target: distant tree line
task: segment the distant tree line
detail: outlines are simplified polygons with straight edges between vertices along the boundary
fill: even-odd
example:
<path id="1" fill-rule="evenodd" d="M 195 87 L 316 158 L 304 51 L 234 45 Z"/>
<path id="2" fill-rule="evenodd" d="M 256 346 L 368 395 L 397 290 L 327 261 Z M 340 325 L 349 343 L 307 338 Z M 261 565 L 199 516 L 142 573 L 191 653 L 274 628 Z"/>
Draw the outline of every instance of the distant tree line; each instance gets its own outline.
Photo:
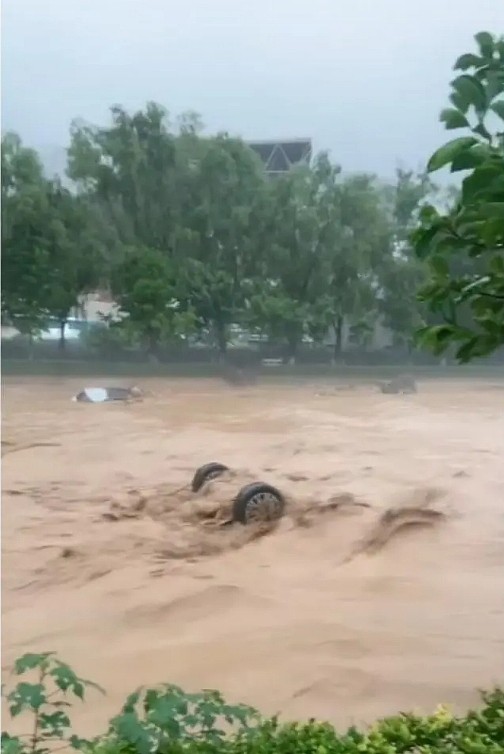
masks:
<path id="1" fill-rule="evenodd" d="M 312 166 L 295 168 L 286 175 L 269 180 L 258 157 L 243 141 L 225 135 L 203 136 L 197 119 L 186 115 L 177 129 L 170 128 L 166 112 L 153 103 L 132 116 L 119 107 L 112 110 L 112 124 L 104 129 L 74 124 L 68 156 L 68 174 L 73 184 L 67 189 L 59 179 L 46 179 L 38 155 L 13 134 L 4 135 L 2 146 L 3 267 L 2 300 L 4 317 L 24 333 L 36 334 L 50 317 L 60 322 L 64 349 L 64 325 L 82 295 L 97 288 L 109 289 L 124 316 L 117 328 L 152 354 L 164 343 L 197 334 L 225 354 L 231 325 L 236 324 L 285 344 L 286 357 L 294 357 L 304 335 L 320 341 L 332 327 L 335 333 L 335 357 L 341 353 L 343 323 L 347 322 L 364 344 L 379 317 L 401 342 L 409 343 L 423 315 L 415 293 L 425 274 L 425 266 L 415 258 L 407 238 L 417 219 L 421 201 L 435 190 L 429 179 L 399 170 L 394 185 L 382 185 L 371 175 L 344 176 L 325 154 L 317 155 Z"/>
<path id="2" fill-rule="evenodd" d="M 39 156 L 11 132 L 2 137 L 2 318 L 26 335 L 35 336 L 53 318 L 61 325 L 60 348 L 65 349 L 65 324 L 84 293 L 106 288 L 120 307 L 122 321 L 110 325 L 127 342 L 142 348 L 153 358 L 164 344 L 181 342 L 190 336 L 212 344 L 224 358 L 234 324 L 284 346 L 285 359 L 294 359 L 305 335 L 318 343 L 334 331 L 334 360 L 341 359 L 343 326 L 351 327 L 354 341 L 365 348 L 378 320 L 392 332 L 394 341 L 411 350 L 420 327 L 425 342 L 440 350 L 454 339 L 463 340 L 460 322 L 453 319 L 461 293 L 450 288 L 454 270 L 441 247 L 455 222 L 461 255 L 451 257 L 463 281 L 486 270 L 483 259 L 468 248 L 463 236 L 472 217 L 459 216 L 468 193 L 440 191 L 426 173 L 398 169 L 393 183 L 385 184 L 370 174 L 345 175 L 325 152 L 316 156 L 311 166 L 301 166 L 270 180 L 257 156 L 245 142 L 226 134 L 204 135 L 199 117 L 189 112 L 172 125 L 165 109 L 153 102 L 134 114 L 113 106 L 109 125 L 99 127 L 73 122 L 67 168 L 68 184 L 45 176 Z M 481 79 L 484 59 L 473 55 L 457 61 L 459 66 L 475 67 L 475 77 L 465 73 L 451 98 L 455 108 L 442 112 L 447 127 L 465 126 L 467 111 L 476 95 L 470 86 L 493 86 L 497 99 L 504 89 L 504 55 L 501 41 L 479 36 L 481 54 L 491 55 L 496 74 L 486 71 L 491 85 Z M 452 169 L 482 167 L 488 176 L 488 159 L 502 179 L 502 133 L 494 142 L 484 126 L 480 106 L 473 136 L 453 141 L 431 159 L 430 171 L 458 158 Z M 490 213 L 496 237 L 486 228 L 484 243 L 496 244 L 502 256 L 502 219 L 496 206 Z M 465 333 L 474 323 L 485 328 L 484 306 L 473 312 L 469 299 L 464 301 Z M 502 100 L 486 104 L 502 119 Z M 502 276 L 497 258 L 491 267 Z"/>

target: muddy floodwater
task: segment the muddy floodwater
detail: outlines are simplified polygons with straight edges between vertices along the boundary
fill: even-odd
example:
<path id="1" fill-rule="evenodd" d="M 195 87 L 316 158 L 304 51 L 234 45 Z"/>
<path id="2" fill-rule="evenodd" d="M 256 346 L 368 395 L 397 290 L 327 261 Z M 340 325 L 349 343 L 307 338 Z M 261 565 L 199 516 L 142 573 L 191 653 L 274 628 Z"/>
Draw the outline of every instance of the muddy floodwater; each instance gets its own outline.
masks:
<path id="1" fill-rule="evenodd" d="M 74 709 L 79 733 L 99 732 L 129 692 L 141 684 L 171 681 L 188 689 L 219 688 L 230 700 L 250 703 L 266 713 L 330 719 L 341 726 L 404 709 L 430 710 L 442 701 L 462 708 L 477 701 L 476 690 L 504 680 L 504 381 L 420 381 L 416 396 L 383 395 L 364 385 L 335 389 L 334 383 L 262 384 L 249 388 L 232 388 L 213 380 L 145 380 L 141 385 L 151 392 L 141 404 L 73 404 L 70 397 L 87 385 L 107 385 L 107 380 L 7 379 L 3 387 L 3 574 L 3 667 L 25 651 L 55 650 L 81 674 L 105 686 L 109 694 Z M 253 479 L 275 484 L 288 498 L 286 516 L 269 531 L 240 526 L 218 527 L 209 511 L 228 504 L 240 487 Z M 227 464 L 234 472 L 193 496 L 187 488 L 197 467 L 212 460 Z"/>

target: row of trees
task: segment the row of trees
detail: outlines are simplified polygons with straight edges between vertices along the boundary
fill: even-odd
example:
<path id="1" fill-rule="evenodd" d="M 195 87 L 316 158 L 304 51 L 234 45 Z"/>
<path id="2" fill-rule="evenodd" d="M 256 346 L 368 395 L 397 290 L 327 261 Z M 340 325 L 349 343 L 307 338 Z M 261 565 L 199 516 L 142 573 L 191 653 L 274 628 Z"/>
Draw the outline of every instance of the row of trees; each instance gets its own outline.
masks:
<path id="1" fill-rule="evenodd" d="M 350 325 L 355 340 L 365 347 L 378 319 L 394 333 L 395 340 L 410 348 L 419 325 L 438 325 L 444 320 L 439 312 L 429 313 L 426 301 L 418 301 L 418 291 L 432 279 L 432 267 L 423 247 L 423 259 L 410 244 L 411 232 L 419 223 L 420 209 L 427 199 L 435 204 L 428 217 L 443 217 L 442 204 L 456 205 L 456 192 L 440 192 L 426 175 L 398 169 L 394 183 L 384 184 L 371 175 L 344 175 L 325 153 L 318 154 L 311 167 L 300 167 L 279 178 L 269 180 L 258 157 L 242 140 L 224 134 L 205 136 L 198 116 L 186 113 L 173 127 L 164 108 L 152 103 L 132 115 L 120 107 L 112 108 L 110 125 L 98 128 L 79 122 L 72 123 L 67 174 L 70 183 L 45 178 L 39 156 L 11 133 L 2 138 L 2 316 L 27 334 L 35 334 L 51 316 L 60 322 L 63 348 L 65 321 L 84 293 L 96 289 L 109 289 L 124 317 L 118 326 L 123 334 L 155 355 L 161 343 L 193 335 L 212 342 L 224 356 L 232 324 L 237 324 L 285 344 L 287 357 L 294 358 L 305 334 L 318 341 L 334 330 L 335 358 L 341 356 L 343 325 Z"/>
<path id="2" fill-rule="evenodd" d="M 196 332 L 214 341 L 221 353 L 226 351 L 230 325 L 236 323 L 285 343 L 292 357 L 305 334 L 320 340 L 334 327 L 337 353 L 341 350 L 343 322 L 353 325 L 356 336 L 365 341 L 379 315 L 403 342 L 409 342 L 421 315 L 414 295 L 424 269 L 414 258 L 406 239 L 422 200 L 434 188 L 425 177 L 399 170 L 395 185 L 382 185 L 371 175 L 343 176 L 325 153 L 316 157 L 313 166 L 294 169 L 286 176 L 269 181 L 258 158 L 244 142 L 223 134 L 213 137 L 202 136 L 196 117 L 186 116 L 177 130 L 170 128 L 165 110 L 151 103 L 145 110 L 131 115 L 119 107 L 112 110 L 112 125 L 102 129 L 74 123 L 68 157 L 69 188 L 44 176 L 39 157 L 13 134 L 5 135 L 2 146 L 3 266 L 3 313 L 25 333 L 35 333 L 50 315 L 61 323 L 62 336 L 69 313 L 85 292 L 98 288 L 109 288 L 124 316 L 121 326 L 153 353 L 161 342 Z"/>

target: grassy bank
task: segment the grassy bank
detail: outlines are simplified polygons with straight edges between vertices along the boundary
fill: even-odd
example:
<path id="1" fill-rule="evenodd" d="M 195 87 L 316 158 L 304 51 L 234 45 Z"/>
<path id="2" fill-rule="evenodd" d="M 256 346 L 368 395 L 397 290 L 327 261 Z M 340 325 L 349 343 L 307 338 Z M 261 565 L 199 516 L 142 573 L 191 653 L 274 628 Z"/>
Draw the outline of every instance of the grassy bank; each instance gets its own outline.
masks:
<path id="1" fill-rule="evenodd" d="M 112 376 L 123 378 L 147 378 L 152 377 L 175 378 L 204 378 L 215 377 L 220 374 L 219 366 L 214 363 L 127 363 L 115 361 L 46 360 L 2 359 L 2 376 L 57 376 L 61 377 Z M 301 378 L 355 380 L 371 380 L 391 377 L 409 371 L 419 379 L 458 379 L 476 378 L 496 379 L 504 377 L 504 365 L 475 365 L 442 367 L 401 365 L 368 366 L 352 365 L 297 364 L 260 368 L 260 374 L 263 379 Z"/>
<path id="2" fill-rule="evenodd" d="M 164 685 L 151 689 L 140 689 L 129 696 L 117 716 L 110 721 L 108 730 L 94 740 L 86 741 L 73 735 L 70 715 L 72 695 L 79 702 L 88 691 L 104 693 L 99 687 L 77 676 L 75 672 L 51 653 L 23 655 L 16 662 L 5 693 L 11 718 L 21 718 L 26 724 L 27 736 L 2 732 L 2 750 L 4 754 L 44 754 L 66 748 L 71 748 L 92 754 L 244 754 L 428 754 L 502 754 L 504 750 L 504 692 L 501 688 L 482 695 L 480 708 L 457 717 L 441 705 L 432 715 L 422 716 L 402 713 L 377 722 L 368 729 L 337 732 L 331 724 L 313 720 L 297 723 L 281 723 L 276 719 L 263 718 L 257 711 L 243 705 L 229 705 L 218 692 L 186 693 L 176 686 Z"/>

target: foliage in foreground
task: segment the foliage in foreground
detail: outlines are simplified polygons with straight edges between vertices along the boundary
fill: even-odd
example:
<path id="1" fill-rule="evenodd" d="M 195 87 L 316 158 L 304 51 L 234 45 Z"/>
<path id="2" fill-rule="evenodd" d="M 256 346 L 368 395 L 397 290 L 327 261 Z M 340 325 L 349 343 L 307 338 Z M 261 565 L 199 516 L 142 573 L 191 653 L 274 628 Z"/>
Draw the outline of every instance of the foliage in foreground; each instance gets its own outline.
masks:
<path id="1" fill-rule="evenodd" d="M 466 129 L 470 134 L 450 140 L 433 154 L 427 167 L 431 173 L 449 165 L 451 172 L 469 171 L 463 182 L 459 200 L 449 213 L 440 213 L 432 206 L 424 207 L 421 214 L 421 225 L 414 237 L 415 250 L 419 258 L 428 261 L 432 278 L 421 292 L 421 297 L 444 322 L 420 331 L 420 341 L 440 354 L 453 344 L 457 346 L 456 356 L 461 363 L 490 354 L 504 344 L 504 37 L 498 38 L 481 31 L 475 38 L 479 48 L 477 54 L 469 53 L 461 56 L 453 67 L 460 73 L 451 83 L 451 107 L 442 111 L 440 118 L 447 129 Z"/>
<path id="2" fill-rule="evenodd" d="M 243 705 L 228 705 L 217 691 L 189 694 L 171 684 L 149 689 L 139 689 L 128 697 L 121 711 L 110 723 L 106 733 L 92 740 L 85 740 L 73 735 L 68 711 L 71 697 L 82 700 L 88 687 L 102 692 L 99 686 L 80 678 L 52 653 L 24 655 L 15 662 L 12 675 L 14 683 L 3 691 L 12 719 L 22 715 L 28 718 L 28 735 L 2 734 L 2 751 L 6 754 L 45 754 L 65 747 L 95 754 L 183 754 L 325 754 L 392 754 L 409 752 L 419 754 L 502 754 L 504 750 L 504 690 L 498 688 L 482 695 L 482 707 L 461 717 L 454 716 L 447 708 L 440 706 L 433 715 L 401 714 L 381 720 L 364 732 L 353 728 L 340 735 L 329 723 L 312 720 L 305 723 L 280 723 L 276 718 L 264 719 L 254 710 Z M 26 674 L 33 675 L 31 682 L 19 679 Z"/>

